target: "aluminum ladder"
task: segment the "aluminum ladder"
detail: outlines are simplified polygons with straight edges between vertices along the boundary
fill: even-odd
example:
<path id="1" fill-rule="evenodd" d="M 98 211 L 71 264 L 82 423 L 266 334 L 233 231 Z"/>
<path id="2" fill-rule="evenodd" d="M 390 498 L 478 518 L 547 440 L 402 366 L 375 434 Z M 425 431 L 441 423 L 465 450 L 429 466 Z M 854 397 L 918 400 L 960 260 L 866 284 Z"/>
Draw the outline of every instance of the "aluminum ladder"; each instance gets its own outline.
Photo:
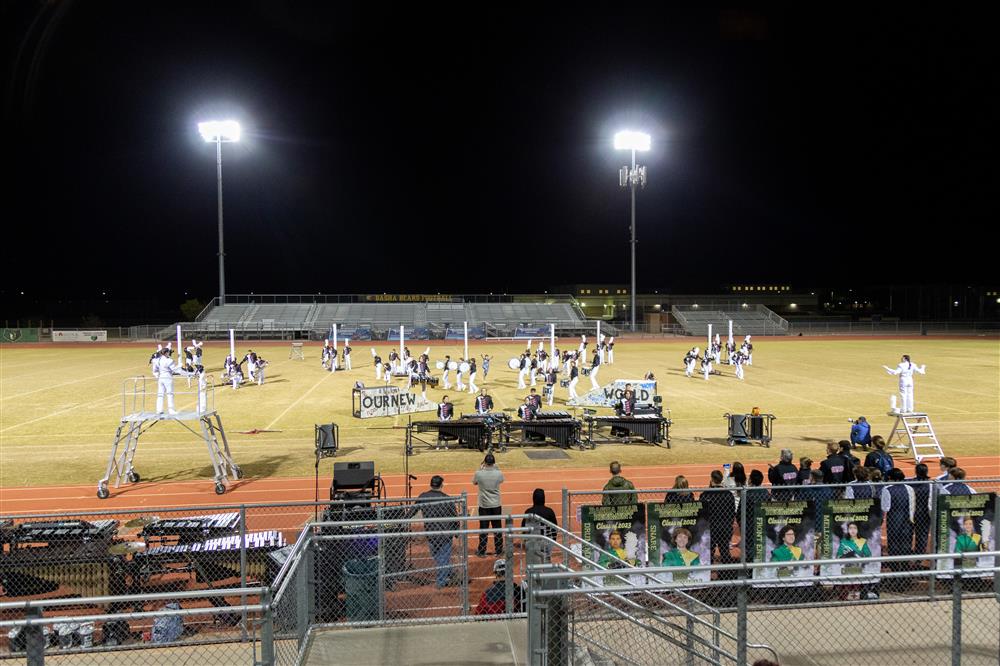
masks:
<path id="1" fill-rule="evenodd" d="M 909 447 L 916 462 L 920 463 L 927 458 L 943 458 L 944 454 L 933 428 L 929 416 L 925 413 L 905 413 L 889 412 L 888 416 L 895 416 L 896 420 L 889 438 L 886 444 L 887 449 L 893 445 L 893 441 L 898 439 L 897 448 L 907 448 L 907 444 L 902 441 L 904 434 L 909 442 Z"/>

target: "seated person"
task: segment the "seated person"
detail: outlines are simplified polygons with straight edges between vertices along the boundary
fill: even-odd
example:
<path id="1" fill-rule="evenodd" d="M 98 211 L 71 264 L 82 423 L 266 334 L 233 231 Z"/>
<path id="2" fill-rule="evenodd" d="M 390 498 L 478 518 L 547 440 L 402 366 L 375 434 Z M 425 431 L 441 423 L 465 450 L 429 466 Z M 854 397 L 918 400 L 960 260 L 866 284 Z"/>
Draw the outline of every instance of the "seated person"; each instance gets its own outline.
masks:
<path id="1" fill-rule="evenodd" d="M 499 559 L 494 562 L 493 568 L 495 580 L 482 594 L 479 602 L 475 609 L 475 615 L 495 615 L 507 613 L 506 604 L 506 560 Z M 520 612 L 521 590 L 515 585 L 513 596 L 514 608 L 509 612 Z"/>
<path id="2" fill-rule="evenodd" d="M 859 416 L 852 427 L 850 434 L 850 440 L 852 447 L 869 447 L 871 443 L 871 427 L 864 416 Z"/>

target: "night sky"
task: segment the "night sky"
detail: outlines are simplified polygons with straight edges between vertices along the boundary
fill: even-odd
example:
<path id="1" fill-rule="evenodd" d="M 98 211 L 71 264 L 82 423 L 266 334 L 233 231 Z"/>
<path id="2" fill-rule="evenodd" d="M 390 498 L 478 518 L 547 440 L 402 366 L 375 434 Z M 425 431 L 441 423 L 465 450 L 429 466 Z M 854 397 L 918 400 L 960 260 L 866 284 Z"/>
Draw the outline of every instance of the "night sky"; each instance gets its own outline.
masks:
<path id="1" fill-rule="evenodd" d="M 594 10 L 578 5 L 513 4 L 383 7 L 379 3 L 285 2 L 198 3 L 8 2 L 3 10 L 5 119 L 4 301 L 20 290 L 50 295 L 215 295 L 217 287 L 216 149 L 198 136 L 197 121 L 226 116 L 242 121 L 245 141 L 223 147 L 228 293 L 500 292 L 535 291 L 578 282 L 628 282 L 628 196 L 617 180 L 628 153 L 613 151 L 612 134 L 625 126 L 652 133 L 653 151 L 640 155 L 650 181 L 638 196 L 639 290 L 714 291 L 732 281 L 795 285 L 995 281 L 998 174 L 995 31 L 984 15 L 921 10 L 681 10 L 621 3 Z"/>

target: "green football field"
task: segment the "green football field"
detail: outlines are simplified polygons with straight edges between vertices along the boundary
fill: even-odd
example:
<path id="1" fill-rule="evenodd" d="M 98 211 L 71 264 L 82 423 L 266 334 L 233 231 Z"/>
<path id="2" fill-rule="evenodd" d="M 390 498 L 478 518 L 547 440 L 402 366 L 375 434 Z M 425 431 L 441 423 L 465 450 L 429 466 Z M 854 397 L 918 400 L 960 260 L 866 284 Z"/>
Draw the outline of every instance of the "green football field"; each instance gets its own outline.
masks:
<path id="1" fill-rule="evenodd" d="M 652 369 L 672 421 L 672 449 L 640 444 L 599 446 L 595 451 L 569 451 L 567 460 L 532 461 L 517 447 L 502 455 L 506 469 L 549 467 L 557 479 L 559 467 L 604 467 L 612 458 L 634 465 L 777 459 L 777 447 L 790 447 L 796 455 L 823 459 L 826 441 L 844 439 L 849 431 L 848 418 L 864 415 L 873 423 L 873 433 L 887 436 L 893 420 L 885 414 L 897 383 L 880 366 L 895 366 L 903 352 L 928 368 L 926 376 L 916 375 L 916 408 L 930 414 L 947 455 L 1000 455 L 1000 346 L 995 339 L 838 339 L 788 338 L 755 340 L 754 366 L 746 368 L 746 381 L 737 381 L 728 365 L 708 381 L 683 376 L 681 359 L 688 348 L 705 341 L 684 338 L 656 341 L 620 339 L 616 345 L 616 363 L 601 369 L 601 381 L 639 378 Z M 123 408 L 122 388 L 126 378 L 149 373 L 148 359 L 154 345 L 104 345 L 72 347 L 3 345 L 0 349 L 0 487 L 93 483 L 102 476 Z M 240 356 L 251 346 L 271 361 L 264 386 L 246 385 L 238 391 L 219 385 L 214 396 L 236 460 L 248 476 L 309 476 L 313 473 L 314 424 L 334 422 L 340 425 L 341 460 L 374 460 L 381 474 L 402 471 L 406 417 L 359 420 L 351 416 L 351 388 L 355 381 L 375 382 L 368 343 L 354 345 L 354 371 L 331 374 L 320 369 L 320 344 L 306 343 L 306 360 L 289 360 L 289 343 L 237 344 Z M 199 479 L 211 476 L 211 466 L 203 443 L 179 425 L 165 421 L 142 436 L 135 463 L 145 480 Z M 488 380 L 478 382 L 489 389 L 499 409 L 516 407 L 527 392 L 517 389 L 517 373 L 506 369 L 506 361 L 524 348 L 524 343 L 477 344 L 470 348 L 477 356 L 488 352 L 494 360 Z M 727 447 L 725 412 L 748 412 L 753 406 L 777 415 L 771 451 L 757 446 Z M 419 447 L 410 461 L 411 472 L 473 470 L 481 461 L 481 453 L 466 450 L 432 451 Z M 217 382 L 227 345 L 209 342 L 204 358 Z M 462 354 L 461 344 L 431 347 L 432 363 L 448 353 L 455 359 Z M 458 412 L 473 412 L 473 395 L 450 392 Z M 557 388 L 555 409 L 562 409 L 567 390 Z M 193 396 L 178 396 L 178 408 L 193 404 Z M 375 345 L 385 359 L 390 345 L 384 341 Z M 415 355 L 424 350 L 425 343 L 408 344 Z M 428 390 L 430 399 L 438 401 L 445 391 Z M 187 390 L 184 378 L 175 379 L 176 391 Z M 589 378 L 583 377 L 578 389 L 590 388 Z M 256 429 L 276 432 L 238 434 Z M 414 418 L 432 419 L 428 412 Z"/>

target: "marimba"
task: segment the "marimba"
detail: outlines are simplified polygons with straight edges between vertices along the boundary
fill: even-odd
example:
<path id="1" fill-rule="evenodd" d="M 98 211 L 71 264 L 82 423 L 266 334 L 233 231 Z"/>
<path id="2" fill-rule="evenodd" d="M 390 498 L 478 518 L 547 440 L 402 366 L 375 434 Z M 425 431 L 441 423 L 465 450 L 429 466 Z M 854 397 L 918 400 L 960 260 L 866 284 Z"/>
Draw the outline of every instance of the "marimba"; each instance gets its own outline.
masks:
<path id="1" fill-rule="evenodd" d="M 663 417 L 659 414 L 639 414 L 630 417 L 624 416 L 591 416 L 585 417 L 587 424 L 587 442 L 591 448 L 595 448 L 596 443 L 623 442 L 628 443 L 634 438 L 639 438 L 651 444 L 666 444 L 670 449 L 669 434 L 670 420 Z M 611 431 L 606 435 L 600 431 L 607 428 Z"/>
<path id="2" fill-rule="evenodd" d="M 439 446 L 448 441 L 457 440 L 461 446 L 483 450 L 491 443 L 493 427 L 488 427 L 485 420 L 475 419 L 460 419 L 448 421 L 414 421 L 409 425 L 407 435 L 407 448 L 411 447 L 414 440 L 430 445 Z M 412 433 L 427 433 L 430 432 L 438 433 L 435 443 L 415 437 Z"/>
<path id="3" fill-rule="evenodd" d="M 236 534 L 194 542 L 154 546 L 136 554 L 134 560 L 147 577 L 194 570 L 197 582 L 212 582 L 240 576 L 240 535 Z M 247 578 L 255 580 L 264 580 L 267 564 L 266 554 L 288 545 L 281 531 L 249 531 L 243 536 L 247 555 Z"/>
<path id="4" fill-rule="evenodd" d="M 216 514 L 158 519 L 149 524 L 138 534 L 148 542 L 155 542 L 161 546 L 163 542 L 172 541 L 181 544 L 202 541 L 206 539 L 231 535 L 239 530 L 240 522 L 240 512 L 228 512 Z"/>
<path id="5" fill-rule="evenodd" d="M 568 418 L 543 418 L 524 421 L 512 421 L 506 424 L 506 442 L 523 444 L 543 442 L 549 440 L 565 449 L 574 444 L 580 443 L 581 429 L 581 423 L 578 419 Z"/>

